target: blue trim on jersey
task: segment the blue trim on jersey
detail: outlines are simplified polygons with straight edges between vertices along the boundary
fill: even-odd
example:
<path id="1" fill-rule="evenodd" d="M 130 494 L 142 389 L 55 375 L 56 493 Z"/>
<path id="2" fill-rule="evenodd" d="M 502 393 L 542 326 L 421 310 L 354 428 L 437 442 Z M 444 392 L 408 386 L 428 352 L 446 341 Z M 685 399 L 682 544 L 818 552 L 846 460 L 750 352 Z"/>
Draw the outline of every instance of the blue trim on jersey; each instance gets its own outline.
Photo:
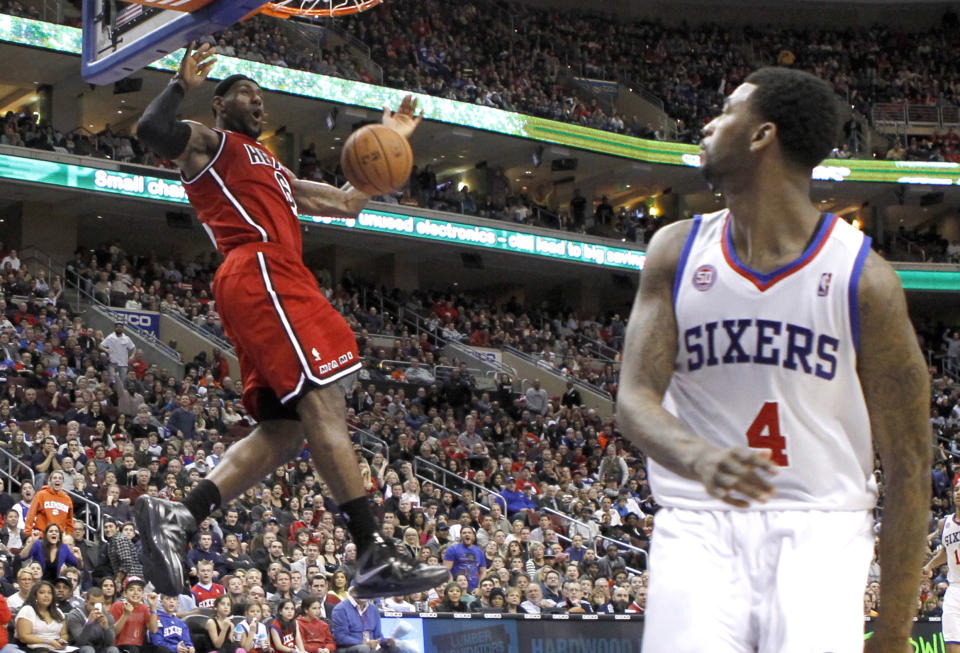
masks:
<path id="1" fill-rule="evenodd" d="M 690 231 L 682 249 L 680 257 L 677 266 L 673 290 L 673 304 L 675 312 L 679 292 L 685 266 L 702 221 L 702 215 L 695 215 L 693 218 L 693 223 Z"/>
<path id="2" fill-rule="evenodd" d="M 741 270 L 754 278 L 762 285 L 767 285 L 779 276 L 785 275 L 806 264 L 819 249 L 825 237 L 830 231 L 833 224 L 837 218 L 834 214 L 826 214 L 814 238 L 802 254 L 795 260 L 769 273 L 760 273 L 743 264 L 739 259 L 734 246 L 732 231 L 733 220 L 728 218 L 726 228 L 723 237 L 726 241 L 730 257 Z"/>
<path id="3" fill-rule="evenodd" d="M 848 295 L 850 322 L 855 351 L 859 351 L 859 321 L 858 292 L 859 282 L 866 259 L 869 254 L 872 240 L 869 236 L 864 235 L 862 244 L 855 260 L 849 281 Z"/>

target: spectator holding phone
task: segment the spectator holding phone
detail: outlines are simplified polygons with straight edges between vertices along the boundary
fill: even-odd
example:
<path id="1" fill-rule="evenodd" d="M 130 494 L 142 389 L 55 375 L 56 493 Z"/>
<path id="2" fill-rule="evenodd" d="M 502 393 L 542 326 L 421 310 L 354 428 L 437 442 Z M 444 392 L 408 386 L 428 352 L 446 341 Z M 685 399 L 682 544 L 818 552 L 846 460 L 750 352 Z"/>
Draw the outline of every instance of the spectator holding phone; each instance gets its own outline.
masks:
<path id="1" fill-rule="evenodd" d="M 120 653 L 115 645 L 114 618 L 104 607 L 104 595 L 102 589 L 98 587 L 93 587 L 88 590 L 86 600 L 84 604 L 73 609 L 66 617 L 68 634 L 70 643 L 79 647 L 79 653 Z"/>

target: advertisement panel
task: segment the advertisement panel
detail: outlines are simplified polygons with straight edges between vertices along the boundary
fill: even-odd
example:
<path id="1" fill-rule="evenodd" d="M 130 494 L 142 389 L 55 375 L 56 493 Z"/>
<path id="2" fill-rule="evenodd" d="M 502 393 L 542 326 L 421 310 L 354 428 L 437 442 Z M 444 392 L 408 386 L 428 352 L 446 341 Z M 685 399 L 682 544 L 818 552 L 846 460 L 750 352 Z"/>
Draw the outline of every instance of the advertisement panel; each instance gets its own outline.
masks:
<path id="1" fill-rule="evenodd" d="M 393 637 L 403 653 L 638 653 L 642 650 L 643 618 L 635 615 L 555 615 L 441 614 L 401 615 L 396 612 L 382 618 L 383 637 Z M 911 639 L 914 653 L 946 653 L 939 619 L 916 621 Z M 872 620 L 865 620 L 865 639 L 869 639 L 875 624 Z"/>
<path id="2" fill-rule="evenodd" d="M 159 338 L 160 328 L 160 314 L 152 311 L 121 309 L 117 308 L 110 308 L 111 312 L 116 315 L 116 319 L 125 323 L 137 329 L 142 332 L 147 332 L 156 338 Z"/>

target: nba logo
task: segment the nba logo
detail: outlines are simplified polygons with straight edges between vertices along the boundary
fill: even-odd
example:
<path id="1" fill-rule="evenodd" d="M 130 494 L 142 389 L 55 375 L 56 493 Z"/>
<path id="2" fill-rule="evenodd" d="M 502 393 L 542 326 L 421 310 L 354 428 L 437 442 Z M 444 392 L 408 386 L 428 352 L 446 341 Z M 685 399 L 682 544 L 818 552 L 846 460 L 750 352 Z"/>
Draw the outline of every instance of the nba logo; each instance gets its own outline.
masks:
<path id="1" fill-rule="evenodd" d="M 818 286 L 818 291 L 817 293 L 819 297 L 824 297 L 828 295 L 831 281 L 832 277 L 832 273 L 823 273 L 820 278 Z"/>
<path id="2" fill-rule="evenodd" d="M 704 292 L 710 289 L 714 284 L 716 277 L 716 269 L 711 265 L 702 265 L 693 273 L 692 281 L 695 288 L 699 291 Z"/>

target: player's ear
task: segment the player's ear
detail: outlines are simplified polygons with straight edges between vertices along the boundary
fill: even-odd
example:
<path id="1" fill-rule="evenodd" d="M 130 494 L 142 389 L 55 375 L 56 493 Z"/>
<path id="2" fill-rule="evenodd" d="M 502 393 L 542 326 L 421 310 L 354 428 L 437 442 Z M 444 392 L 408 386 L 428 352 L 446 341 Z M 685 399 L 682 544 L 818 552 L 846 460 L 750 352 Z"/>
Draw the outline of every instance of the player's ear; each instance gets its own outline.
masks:
<path id="1" fill-rule="evenodd" d="M 754 129 L 752 136 L 750 146 L 751 152 L 757 152 L 766 148 L 773 144 L 777 137 L 777 128 L 775 123 L 771 122 L 763 122 Z"/>
<path id="2" fill-rule="evenodd" d="M 224 103 L 224 98 L 221 96 L 214 96 L 212 103 L 212 108 L 215 119 L 217 115 L 223 111 Z"/>

